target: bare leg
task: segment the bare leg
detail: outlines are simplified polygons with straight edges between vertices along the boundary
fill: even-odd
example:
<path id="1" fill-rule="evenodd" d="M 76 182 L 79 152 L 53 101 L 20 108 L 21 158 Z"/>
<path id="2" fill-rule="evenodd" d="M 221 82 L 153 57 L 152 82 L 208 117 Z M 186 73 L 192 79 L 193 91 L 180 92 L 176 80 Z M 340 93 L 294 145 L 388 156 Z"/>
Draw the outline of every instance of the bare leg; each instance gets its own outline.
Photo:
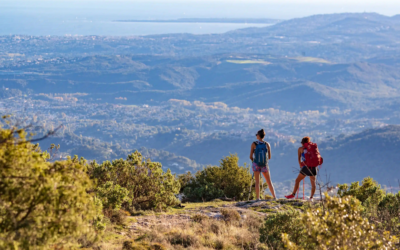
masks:
<path id="1" fill-rule="evenodd" d="M 295 181 L 295 185 L 292 193 L 294 196 L 299 188 L 300 183 L 306 176 L 302 174 L 299 174 Z"/>
<path id="2" fill-rule="evenodd" d="M 256 199 L 260 199 L 260 172 L 254 172 L 255 180 L 255 187 L 256 195 Z"/>
<path id="3" fill-rule="evenodd" d="M 314 195 L 316 190 L 316 176 L 310 176 L 311 185 L 312 187 L 311 194 L 310 198 L 313 198 Z"/>
<path id="4" fill-rule="evenodd" d="M 274 199 L 275 198 L 276 200 L 276 196 L 275 192 L 271 179 L 269 171 L 267 172 L 263 172 L 263 174 L 265 178 L 268 185 L 268 187 Z"/>

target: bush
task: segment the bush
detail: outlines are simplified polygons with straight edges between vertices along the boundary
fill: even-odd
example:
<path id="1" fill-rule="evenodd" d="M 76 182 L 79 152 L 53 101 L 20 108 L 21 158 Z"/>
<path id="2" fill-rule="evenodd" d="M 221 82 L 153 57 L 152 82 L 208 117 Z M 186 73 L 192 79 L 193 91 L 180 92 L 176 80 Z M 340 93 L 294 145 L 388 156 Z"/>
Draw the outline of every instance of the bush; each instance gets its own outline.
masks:
<path id="1" fill-rule="evenodd" d="M 203 183 L 197 186 L 193 185 L 194 186 L 187 186 L 184 190 L 183 194 L 184 193 L 185 197 L 190 198 L 197 200 L 208 201 L 208 200 L 212 200 L 217 197 L 220 197 L 224 196 L 224 192 L 220 189 L 216 188 L 214 183 Z"/>
<path id="2" fill-rule="evenodd" d="M 399 192 L 396 194 L 388 193 L 382 200 L 379 205 L 379 210 L 387 210 L 391 216 L 393 216 L 398 217 L 400 214 L 400 192 Z"/>
<path id="3" fill-rule="evenodd" d="M 371 178 L 372 177 L 367 177 L 362 181 L 362 185 L 360 186 L 359 182 L 353 182 L 349 187 L 347 184 L 339 185 L 338 193 L 339 197 L 352 196 L 358 199 L 361 203 L 365 209 L 364 210 L 367 215 L 376 215 L 377 209 L 379 204 L 385 196 L 385 192 L 378 183 Z"/>
<path id="4" fill-rule="evenodd" d="M 394 235 L 400 236 L 400 192 L 396 194 L 390 193 L 386 195 L 380 203 L 378 209 L 378 215 L 376 219 L 380 223 L 376 223 L 379 229 L 385 231 L 389 230 Z"/>
<path id="5" fill-rule="evenodd" d="M 190 171 L 186 173 L 178 175 L 178 180 L 180 184 L 180 189 L 179 193 L 182 193 L 186 186 L 191 183 L 196 179 Z"/>
<path id="6" fill-rule="evenodd" d="M 220 210 L 222 215 L 224 218 L 224 220 L 228 222 L 238 221 L 242 218 L 241 217 L 237 210 L 231 209 L 223 208 Z"/>
<path id="7" fill-rule="evenodd" d="M 282 234 L 289 234 L 289 240 L 295 244 L 305 247 L 301 244 L 305 241 L 305 226 L 301 220 L 301 214 L 294 210 L 290 210 L 292 211 L 282 212 L 270 215 L 265 219 L 265 223 L 260 229 L 260 242 L 264 243 L 270 246 L 274 249 L 286 249 L 282 241 Z"/>
<path id="8" fill-rule="evenodd" d="M 199 223 L 203 221 L 205 221 L 209 219 L 209 217 L 203 214 L 198 213 L 198 214 L 193 215 L 191 218 L 194 222 L 198 222 Z"/>
<path id="9" fill-rule="evenodd" d="M 106 214 L 108 218 L 109 218 L 111 223 L 113 223 L 117 225 L 125 225 L 126 220 L 127 216 L 131 215 L 127 212 L 123 210 L 110 210 L 112 211 L 107 211 L 108 213 Z"/>
<path id="10" fill-rule="evenodd" d="M 231 155 L 221 160 L 221 163 L 219 167 L 215 166 L 209 166 L 200 171 L 195 174 L 195 178 L 186 184 L 184 191 L 185 196 L 192 199 L 201 200 L 210 200 L 224 196 L 231 198 L 235 198 L 238 200 L 243 200 L 248 198 L 248 192 L 252 177 L 248 168 L 240 167 L 238 163 L 239 158 L 235 155 Z"/>
<path id="11" fill-rule="evenodd" d="M 308 211 L 301 216 L 302 222 L 306 228 L 305 233 L 306 237 L 303 243 L 308 247 L 304 247 L 291 241 L 289 234 L 285 233 L 282 237 L 285 245 L 288 249 L 353 249 L 355 245 L 359 249 L 393 249 L 395 238 L 390 237 L 387 233 L 381 235 L 377 233 L 367 219 L 361 215 L 360 205 L 360 201 L 351 197 L 338 198 L 326 196 L 326 200 L 325 209 L 323 207 Z"/>
<path id="12" fill-rule="evenodd" d="M 150 243 L 144 242 L 138 243 L 134 241 L 124 241 L 123 244 L 122 250 L 166 250 L 166 248 L 162 245 L 158 243 L 148 244 Z"/>
<path id="13" fill-rule="evenodd" d="M 121 208 L 122 204 L 126 202 L 130 202 L 129 196 L 129 191 L 125 188 L 124 188 L 117 184 L 116 185 L 111 181 L 107 181 L 107 182 L 99 186 L 96 190 L 96 195 L 101 199 L 104 209 L 109 210 L 118 210 Z"/>
<path id="14" fill-rule="evenodd" d="M 186 248 L 188 247 L 197 245 L 199 242 L 198 238 L 195 235 L 189 234 L 182 232 L 169 232 L 166 236 L 168 240 L 171 245 L 180 245 Z"/>
<path id="15" fill-rule="evenodd" d="M 338 193 L 340 197 L 353 196 L 361 202 L 363 213 L 375 226 L 380 232 L 390 231 L 394 235 L 399 235 L 400 231 L 400 193 L 396 194 L 385 194 L 385 192 L 376 181 L 369 177 L 363 180 L 361 187 L 358 182 L 353 182 L 349 188 L 346 184 L 340 185 Z"/>
<path id="16" fill-rule="evenodd" d="M 93 222 L 101 228 L 101 217 L 97 213 L 102 204 L 89 195 L 86 191 L 92 188 L 92 184 L 86 173 L 86 164 L 84 160 L 76 157 L 52 163 L 47 161 L 49 154 L 40 150 L 38 146 L 26 141 L 26 133 L 22 130 L 13 129 L 13 130 L 0 129 L 0 249 L 45 249 L 51 244 L 62 242 L 65 246 L 70 241 L 84 234 L 89 235 L 91 231 Z"/>
<path id="17" fill-rule="evenodd" d="M 148 159 L 144 159 L 140 153 L 136 152 L 128 156 L 127 160 L 116 160 L 111 163 L 107 161 L 100 165 L 95 162 L 90 165 L 89 173 L 91 177 L 97 180 L 98 188 L 110 181 L 117 185 L 128 190 L 128 196 L 131 204 L 121 205 L 129 211 L 130 205 L 137 209 L 157 209 L 161 210 L 179 203 L 175 195 L 179 192 L 180 186 L 179 182 L 171 172 L 169 169 L 165 172 L 164 172 L 160 163 L 152 162 Z"/>

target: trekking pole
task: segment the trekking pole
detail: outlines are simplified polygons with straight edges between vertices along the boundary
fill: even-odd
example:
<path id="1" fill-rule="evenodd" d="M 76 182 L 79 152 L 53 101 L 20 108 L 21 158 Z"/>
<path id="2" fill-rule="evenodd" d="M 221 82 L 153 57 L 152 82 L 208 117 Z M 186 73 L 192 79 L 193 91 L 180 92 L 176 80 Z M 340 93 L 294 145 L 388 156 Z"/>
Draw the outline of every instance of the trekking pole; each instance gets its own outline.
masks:
<path id="1" fill-rule="evenodd" d="M 305 187 L 304 178 L 303 181 L 303 201 L 305 198 Z"/>

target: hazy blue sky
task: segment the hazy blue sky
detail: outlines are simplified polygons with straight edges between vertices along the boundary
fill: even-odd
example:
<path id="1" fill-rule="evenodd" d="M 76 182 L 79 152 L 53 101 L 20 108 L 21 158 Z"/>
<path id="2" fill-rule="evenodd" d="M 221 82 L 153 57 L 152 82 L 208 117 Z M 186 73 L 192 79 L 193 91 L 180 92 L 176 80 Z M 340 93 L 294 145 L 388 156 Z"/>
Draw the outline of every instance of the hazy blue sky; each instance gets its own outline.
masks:
<path id="1" fill-rule="evenodd" d="M 191 17 L 258 17 L 285 19 L 300 17 L 316 14 L 347 12 L 376 12 L 387 15 L 391 15 L 400 14 L 400 0 L 200 0 L 89 0 L 0 0 L 0 13 L 2 6 L 3 11 L 7 11 L 4 7 L 15 9 L 16 8 L 23 8 L 26 13 L 32 14 L 39 13 L 56 14 L 68 10 L 75 10 L 81 14 L 100 14 L 116 16 L 120 14 L 122 18 L 168 18 Z"/>

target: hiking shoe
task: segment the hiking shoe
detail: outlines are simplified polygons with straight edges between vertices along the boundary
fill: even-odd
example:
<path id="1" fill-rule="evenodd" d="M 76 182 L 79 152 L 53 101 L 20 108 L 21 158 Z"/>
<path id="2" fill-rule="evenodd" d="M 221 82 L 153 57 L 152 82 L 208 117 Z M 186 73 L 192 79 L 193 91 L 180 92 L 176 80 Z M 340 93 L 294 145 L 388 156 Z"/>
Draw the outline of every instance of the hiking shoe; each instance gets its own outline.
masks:
<path id="1" fill-rule="evenodd" d="M 285 197 L 285 198 L 290 199 L 296 198 L 295 197 L 295 195 L 291 194 L 286 196 Z"/>
<path id="2" fill-rule="evenodd" d="M 311 202 L 315 201 L 314 200 L 313 197 L 308 197 L 307 200 Z"/>

